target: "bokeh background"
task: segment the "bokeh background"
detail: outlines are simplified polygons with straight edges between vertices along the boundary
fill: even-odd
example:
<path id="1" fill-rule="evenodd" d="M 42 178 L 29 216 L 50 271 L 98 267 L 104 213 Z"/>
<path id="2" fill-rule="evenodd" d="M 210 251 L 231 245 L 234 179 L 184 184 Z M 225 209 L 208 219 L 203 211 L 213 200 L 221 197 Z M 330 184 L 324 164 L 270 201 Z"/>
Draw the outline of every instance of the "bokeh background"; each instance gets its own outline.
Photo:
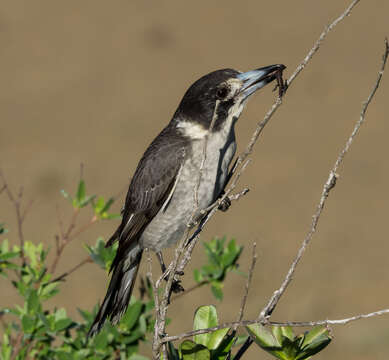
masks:
<path id="1" fill-rule="evenodd" d="M 229 67 L 246 70 L 274 63 L 285 63 L 288 67 L 286 75 L 291 74 L 326 25 L 342 12 L 349 1 L 185 1 L 101 1 L 3 0 L 0 6 L 0 166 L 12 187 L 24 186 L 26 198 L 36 200 L 26 222 L 26 238 L 53 245 L 58 228 L 55 209 L 57 204 L 68 221 L 70 208 L 60 194 L 61 189 L 73 191 L 78 183 L 80 162 L 85 165 L 84 174 L 89 192 L 109 196 L 124 190 L 143 151 L 171 117 L 186 88 L 203 74 L 219 68 Z M 253 241 L 257 242 L 259 256 L 245 318 L 254 317 L 284 276 L 310 225 L 311 218 L 330 168 L 359 116 L 360 109 L 375 80 L 384 46 L 384 37 L 389 34 L 388 19 L 389 1 L 370 0 L 361 2 L 347 19 L 336 27 L 313 60 L 290 89 L 282 106 L 265 130 L 252 155 L 252 162 L 240 182 L 240 187 L 249 187 L 252 191 L 225 213 L 214 217 L 201 238 L 208 239 L 215 235 L 235 237 L 245 246 L 240 269 L 247 270 Z M 367 120 L 346 159 L 340 178 L 327 203 L 319 228 L 296 273 L 293 281 L 274 314 L 273 320 L 307 320 L 344 317 L 389 307 L 388 183 L 389 179 L 388 146 L 389 72 L 368 111 Z M 335 341 L 317 359 L 386 359 L 389 348 L 389 317 L 362 321 L 334 329 Z M 87 265 L 65 283 L 55 305 L 64 306 L 74 315 L 77 307 L 90 308 L 105 295 L 107 276 L 94 265 Z M 239 149 L 243 149 L 255 127 L 276 97 L 268 87 L 251 99 L 237 126 Z M 171 306 L 173 321 L 168 333 L 191 329 L 193 309 L 202 304 L 216 303 L 209 289 L 200 289 L 187 300 L 178 300 Z M 90 229 L 67 248 L 58 269 L 59 273 L 75 265 L 85 256 L 84 243 L 92 244 L 99 235 L 108 237 L 114 229 L 114 222 L 103 222 Z M 225 301 L 217 306 L 222 320 L 235 320 L 244 287 L 244 279 L 232 273 L 225 287 Z M 13 211 L 4 195 L 0 197 L 0 220 L 9 223 L 11 239 L 16 234 Z M 1 284 L 1 306 L 18 301 L 14 290 Z M 192 267 L 202 265 L 200 244 L 196 250 Z M 191 270 L 187 270 L 184 287 L 192 286 Z M 248 353 L 248 358 L 259 358 L 254 347 Z M 123 191 L 114 209 L 119 210 L 124 196 Z M 271 358 L 261 351 L 260 358 Z"/>

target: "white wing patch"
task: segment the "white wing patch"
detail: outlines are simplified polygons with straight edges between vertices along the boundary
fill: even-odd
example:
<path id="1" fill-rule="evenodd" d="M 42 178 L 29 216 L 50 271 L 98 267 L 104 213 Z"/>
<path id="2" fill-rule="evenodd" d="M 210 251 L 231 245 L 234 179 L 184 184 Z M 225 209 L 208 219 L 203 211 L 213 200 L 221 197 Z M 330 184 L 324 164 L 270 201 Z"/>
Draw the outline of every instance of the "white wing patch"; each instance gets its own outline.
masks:
<path id="1" fill-rule="evenodd" d="M 163 212 L 165 212 L 168 205 L 172 197 L 177 185 L 179 179 L 181 174 L 182 168 L 182 163 L 179 169 L 173 186 L 167 198 L 162 206 L 160 211 Z"/>

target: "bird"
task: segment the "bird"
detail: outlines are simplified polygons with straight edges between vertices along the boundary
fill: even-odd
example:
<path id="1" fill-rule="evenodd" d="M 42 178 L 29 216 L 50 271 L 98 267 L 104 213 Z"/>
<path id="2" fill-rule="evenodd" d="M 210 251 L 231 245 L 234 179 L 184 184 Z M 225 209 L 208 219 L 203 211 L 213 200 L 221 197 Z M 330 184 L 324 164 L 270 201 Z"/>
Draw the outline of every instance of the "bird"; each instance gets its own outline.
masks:
<path id="1" fill-rule="evenodd" d="M 106 246 L 111 246 L 118 240 L 118 248 L 110 270 L 112 276 L 104 299 L 88 333 L 88 338 L 97 334 L 108 319 L 113 324 L 117 324 L 128 306 L 144 249 L 148 248 L 156 252 L 161 263 L 162 271 L 165 269 L 160 251 L 177 243 L 185 233 L 203 214 L 202 210 L 214 203 L 222 194 L 228 178 L 229 169 L 236 151 L 235 125 L 250 96 L 273 80 L 278 79 L 285 67 L 282 63 L 243 72 L 232 69 L 216 70 L 203 76 L 192 84 L 185 93 L 171 120 L 147 148 L 138 164 L 129 186 L 122 212 L 122 220 L 117 229 L 109 239 Z"/>

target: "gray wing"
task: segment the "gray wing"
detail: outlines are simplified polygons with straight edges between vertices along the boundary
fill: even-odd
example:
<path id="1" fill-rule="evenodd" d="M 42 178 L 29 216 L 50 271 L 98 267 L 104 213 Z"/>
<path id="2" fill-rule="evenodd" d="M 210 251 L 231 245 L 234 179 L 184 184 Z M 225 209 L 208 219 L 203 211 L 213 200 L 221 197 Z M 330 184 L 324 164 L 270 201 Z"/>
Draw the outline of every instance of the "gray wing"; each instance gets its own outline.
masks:
<path id="1" fill-rule="evenodd" d="M 164 129 L 148 148 L 140 161 L 130 184 L 123 211 L 122 221 L 118 228 L 106 244 L 106 246 L 111 246 L 118 238 L 119 242 L 118 252 L 112 267 L 116 265 L 125 254 L 129 246 L 133 241 L 138 239 L 147 225 L 161 209 L 166 207 L 174 190 L 176 182 L 178 179 L 181 167 L 185 157 L 185 151 L 187 147 L 187 140 L 174 132 L 169 127 Z"/>

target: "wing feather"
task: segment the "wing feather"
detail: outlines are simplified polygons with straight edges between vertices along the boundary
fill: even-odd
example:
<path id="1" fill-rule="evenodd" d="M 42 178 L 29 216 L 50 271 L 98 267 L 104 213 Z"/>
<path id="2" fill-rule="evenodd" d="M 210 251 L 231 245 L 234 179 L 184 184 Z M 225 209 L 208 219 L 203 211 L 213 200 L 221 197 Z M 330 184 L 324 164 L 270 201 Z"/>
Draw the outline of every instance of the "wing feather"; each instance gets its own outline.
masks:
<path id="1" fill-rule="evenodd" d="M 114 262 L 112 268 L 122 257 L 131 242 L 139 238 L 145 228 L 148 224 L 161 209 L 165 211 L 168 206 L 178 180 L 183 162 L 185 158 L 187 146 L 187 140 L 167 126 L 151 144 L 144 154 L 138 165 L 129 187 L 124 206 L 122 221 L 118 228 L 106 244 L 106 246 L 110 246 L 117 240 L 119 240 L 119 248 Z"/>

